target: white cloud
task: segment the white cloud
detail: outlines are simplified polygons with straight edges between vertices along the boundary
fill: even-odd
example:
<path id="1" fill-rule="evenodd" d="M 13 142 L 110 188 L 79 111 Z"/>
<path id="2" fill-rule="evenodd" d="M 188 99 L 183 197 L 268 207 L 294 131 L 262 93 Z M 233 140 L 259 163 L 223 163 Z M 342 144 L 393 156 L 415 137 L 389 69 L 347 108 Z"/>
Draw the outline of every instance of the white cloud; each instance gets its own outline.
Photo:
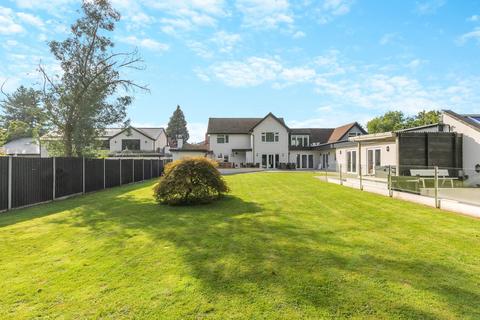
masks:
<path id="1" fill-rule="evenodd" d="M 159 52 L 167 51 L 169 49 L 169 45 L 157 41 L 150 38 L 146 38 L 140 39 L 134 36 L 129 36 L 118 39 L 122 42 L 133 45 Z"/>
<path id="2" fill-rule="evenodd" d="M 303 32 L 301 31 L 297 31 L 291 36 L 295 39 L 299 39 L 304 37 L 307 35 Z"/>
<path id="3" fill-rule="evenodd" d="M 216 52 L 221 53 L 229 53 L 233 50 L 237 43 L 241 41 L 241 37 L 239 34 L 229 33 L 224 31 L 220 31 L 213 34 L 211 38 L 204 41 L 190 40 L 186 40 L 186 45 L 196 54 L 201 57 L 206 59 L 210 59 L 214 57 Z"/>
<path id="4" fill-rule="evenodd" d="M 270 29 L 275 28 L 281 25 L 291 25 L 294 21 L 293 15 L 290 10 L 288 0 L 238 0 L 236 4 L 237 9 L 243 14 L 243 26 L 261 29 Z"/>
<path id="5" fill-rule="evenodd" d="M 466 33 L 462 35 L 457 39 L 457 43 L 461 45 L 465 44 L 467 41 L 471 40 L 475 40 L 480 41 L 480 27 L 478 27 L 473 30 L 473 31 Z"/>
<path id="6" fill-rule="evenodd" d="M 281 63 L 275 59 L 255 57 L 251 57 L 243 61 L 232 61 L 222 62 L 211 67 L 210 73 L 216 78 L 229 86 L 236 87 L 241 87 L 256 86 L 268 81 L 276 80 L 279 73 L 282 69 Z"/>
<path id="7" fill-rule="evenodd" d="M 480 15 L 473 15 L 468 18 L 467 17 L 467 21 L 474 22 L 480 21 Z"/>
<path id="8" fill-rule="evenodd" d="M 328 23 L 334 19 L 334 17 L 344 15 L 350 12 L 351 7 L 354 1 L 352 0 L 324 0 L 322 4 L 316 8 L 318 15 L 319 23 L 324 24 Z"/>
<path id="9" fill-rule="evenodd" d="M 332 102 L 328 106 L 324 106 L 317 111 L 328 112 L 332 104 L 337 108 L 355 106 L 361 108 L 382 111 L 393 109 L 400 109 L 411 114 L 423 109 L 437 109 L 449 107 L 457 109 L 467 109 L 480 104 L 480 82 L 478 78 L 428 79 L 418 79 L 415 75 L 416 68 L 429 61 L 421 59 L 414 59 L 407 62 L 399 62 L 391 68 L 384 68 L 384 66 L 347 61 L 335 50 L 331 50 L 324 55 L 315 58 L 303 65 L 289 66 L 278 57 L 252 57 L 238 61 L 227 61 L 216 63 L 205 69 L 196 69 L 195 72 L 202 81 L 219 81 L 230 87 L 248 87 L 269 84 L 272 88 L 279 89 L 300 83 L 309 84 L 318 95 Z"/>
<path id="10" fill-rule="evenodd" d="M 381 38 L 379 42 L 382 45 L 386 45 L 393 44 L 397 42 L 401 39 L 400 35 L 397 33 L 385 33 Z"/>
<path id="11" fill-rule="evenodd" d="M 219 31 L 214 34 L 211 40 L 214 44 L 216 44 L 219 49 L 220 52 L 226 53 L 231 52 L 236 44 L 241 40 L 241 36 L 239 34 L 224 32 L 226 31 Z"/>
<path id="12" fill-rule="evenodd" d="M 160 18 L 161 30 L 168 34 L 174 35 L 179 32 L 190 31 L 199 27 L 212 27 L 216 26 L 219 18 L 227 16 L 229 14 L 226 10 L 224 0 L 186 0 L 182 1 L 172 0 L 145 0 L 145 5 L 151 8 L 162 10 L 162 12 L 170 17 L 161 19 Z"/>
<path id="13" fill-rule="evenodd" d="M 427 60 L 418 59 L 414 59 L 412 60 L 406 64 L 406 67 L 413 69 L 416 69 L 422 65 L 428 62 Z"/>
<path id="14" fill-rule="evenodd" d="M 295 82 L 305 82 L 309 81 L 315 77 L 316 73 L 316 72 L 313 68 L 299 67 L 295 67 L 291 68 L 284 68 L 280 74 L 281 79 L 285 80 L 290 83 Z"/>
<path id="15" fill-rule="evenodd" d="M 420 15 L 427 15 L 436 13 L 438 9 L 442 7 L 446 4 L 446 0 L 431 0 L 427 1 L 417 2 L 415 8 L 415 12 Z"/>
<path id="16" fill-rule="evenodd" d="M 44 24 L 43 20 L 36 16 L 31 14 L 22 12 L 18 12 L 17 15 L 20 19 L 21 20 L 26 23 L 34 26 L 38 28 L 43 28 L 45 24 Z"/>
<path id="17" fill-rule="evenodd" d="M 24 30 L 22 26 L 15 21 L 14 11 L 9 8 L 3 7 L 0 6 L 0 34 L 11 35 L 23 32 Z"/>
<path id="18" fill-rule="evenodd" d="M 186 42 L 186 44 L 194 53 L 203 58 L 208 59 L 212 58 L 214 54 L 212 50 L 205 45 L 205 43 L 198 41 L 190 40 Z"/>

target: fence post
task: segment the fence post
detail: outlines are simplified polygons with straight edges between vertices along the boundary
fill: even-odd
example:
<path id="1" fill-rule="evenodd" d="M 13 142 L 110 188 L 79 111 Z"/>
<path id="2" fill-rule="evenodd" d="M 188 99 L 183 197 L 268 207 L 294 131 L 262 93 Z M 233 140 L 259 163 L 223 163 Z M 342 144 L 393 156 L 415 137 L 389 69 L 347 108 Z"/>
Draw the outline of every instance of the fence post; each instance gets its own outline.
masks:
<path id="1" fill-rule="evenodd" d="M 83 164 L 83 176 L 82 180 L 83 184 L 82 189 L 83 187 L 83 194 L 85 194 L 85 175 L 86 177 L 85 170 L 85 157 L 82 157 L 83 162 L 82 166 Z"/>
<path id="2" fill-rule="evenodd" d="M 153 160 L 150 160 L 150 172 L 151 170 L 150 175 L 150 179 L 154 178 L 153 177 Z"/>
<path id="3" fill-rule="evenodd" d="M 328 175 L 327 168 L 325 168 L 325 181 L 328 182 Z"/>
<path id="4" fill-rule="evenodd" d="M 103 188 L 106 189 L 106 160 L 107 159 L 103 158 Z"/>
<path id="5" fill-rule="evenodd" d="M 56 159 L 54 156 L 52 159 L 53 177 L 53 187 L 52 196 L 52 200 L 55 200 L 56 196 Z"/>
<path id="6" fill-rule="evenodd" d="M 439 206 L 438 195 L 438 166 L 435 166 L 434 169 L 434 184 L 435 202 L 435 207 L 437 208 L 441 207 Z"/>
<path id="7" fill-rule="evenodd" d="M 393 197 L 392 186 L 391 168 L 391 165 L 389 165 L 388 168 L 388 177 L 387 182 L 388 180 L 388 186 L 389 196 L 392 197 Z"/>
<path id="8" fill-rule="evenodd" d="M 8 210 L 11 210 L 12 208 L 12 171 L 13 167 L 12 164 L 13 160 L 11 156 L 9 156 L 8 159 Z"/>
<path id="9" fill-rule="evenodd" d="M 120 170 L 119 168 L 120 182 L 119 184 L 121 187 L 122 183 L 122 160 L 120 157 L 119 162 L 119 166 Z"/>
<path id="10" fill-rule="evenodd" d="M 146 180 L 145 179 L 145 175 L 144 172 L 145 174 L 144 169 L 144 160 L 146 159 L 142 158 L 142 181 Z"/>
<path id="11" fill-rule="evenodd" d="M 136 182 L 135 181 L 135 162 L 133 161 L 135 161 L 132 157 L 132 183 Z"/>

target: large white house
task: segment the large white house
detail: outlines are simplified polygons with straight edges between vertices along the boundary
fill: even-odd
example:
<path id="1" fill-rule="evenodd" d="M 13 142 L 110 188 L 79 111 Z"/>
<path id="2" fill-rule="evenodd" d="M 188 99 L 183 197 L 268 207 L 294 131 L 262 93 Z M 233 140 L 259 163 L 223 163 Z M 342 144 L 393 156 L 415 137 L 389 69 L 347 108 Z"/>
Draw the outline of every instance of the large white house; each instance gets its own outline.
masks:
<path id="1" fill-rule="evenodd" d="M 270 169 L 283 167 L 290 163 L 301 169 L 310 169 L 328 167 L 335 162 L 335 153 L 326 148 L 320 151 L 320 146 L 346 140 L 353 135 L 366 134 L 365 130 L 357 123 L 353 123 L 337 128 L 289 128 L 282 119 L 269 112 L 264 118 L 209 118 L 206 142 L 210 156 L 217 161 L 230 163 L 235 167 L 254 165 Z"/>
<path id="2" fill-rule="evenodd" d="M 119 156 L 137 153 L 144 155 L 158 156 L 163 155 L 168 151 L 168 141 L 166 131 L 162 127 L 152 128 L 130 127 L 124 128 L 107 128 L 104 132 L 98 139 L 100 143 L 100 148 L 105 151 L 111 156 Z M 53 132 L 41 137 L 41 157 L 48 157 L 48 142 L 58 139 L 58 138 Z"/>

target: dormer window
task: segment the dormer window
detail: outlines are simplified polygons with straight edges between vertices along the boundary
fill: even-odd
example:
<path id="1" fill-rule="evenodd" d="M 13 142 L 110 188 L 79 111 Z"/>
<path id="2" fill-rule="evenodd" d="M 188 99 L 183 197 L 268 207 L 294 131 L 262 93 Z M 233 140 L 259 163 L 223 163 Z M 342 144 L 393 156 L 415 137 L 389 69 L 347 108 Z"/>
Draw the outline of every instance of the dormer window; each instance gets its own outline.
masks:
<path id="1" fill-rule="evenodd" d="M 221 135 L 217 135 L 217 143 L 220 144 L 229 143 L 229 137 L 228 135 L 220 134 Z"/>
<path id="2" fill-rule="evenodd" d="M 262 132 L 262 142 L 278 142 L 279 140 L 279 133 L 277 132 Z"/>

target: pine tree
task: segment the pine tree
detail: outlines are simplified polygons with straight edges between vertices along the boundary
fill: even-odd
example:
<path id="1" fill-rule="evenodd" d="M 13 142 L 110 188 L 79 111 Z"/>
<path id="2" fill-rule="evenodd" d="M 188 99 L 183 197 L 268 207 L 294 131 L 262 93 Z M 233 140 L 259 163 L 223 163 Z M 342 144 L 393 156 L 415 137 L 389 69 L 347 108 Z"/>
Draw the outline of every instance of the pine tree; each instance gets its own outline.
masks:
<path id="1" fill-rule="evenodd" d="M 4 99 L 0 101 L 0 127 L 4 130 L 3 139 L 7 142 L 16 138 L 29 137 L 36 137 L 44 133 L 46 118 L 44 111 L 41 104 L 41 92 L 33 89 L 21 86 L 12 94 L 8 94 L 2 91 Z"/>
<path id="2" fill-rule="evenodd" d="M 187 122 L 186 122 L 184 114 L 179 105 L 178 104 L 176 109 L 170 118 L 166 131 L 168 135 L 176 144 L 177 136 L 181 136 L 184 142 L 188 141 L 189 137 L 187 126 Z"/>

